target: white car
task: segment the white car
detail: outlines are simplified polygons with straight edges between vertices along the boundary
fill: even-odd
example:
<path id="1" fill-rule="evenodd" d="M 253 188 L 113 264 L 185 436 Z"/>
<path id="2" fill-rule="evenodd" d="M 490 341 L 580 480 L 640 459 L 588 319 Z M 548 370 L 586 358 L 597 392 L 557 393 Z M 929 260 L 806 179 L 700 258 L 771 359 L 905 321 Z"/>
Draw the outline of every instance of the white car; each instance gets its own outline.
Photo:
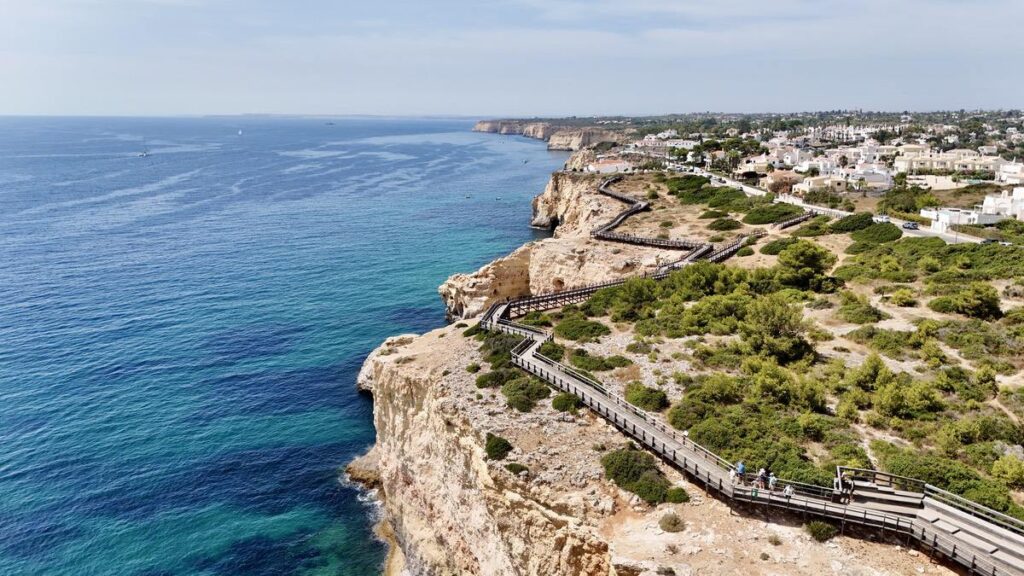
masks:
<path id="1" fill-rule="evenodd" d="M 886 215 L 877 215 L 873 217 L 873 221 L 876 223 L 889 223 L 890 221 L 889 217 Z"/>

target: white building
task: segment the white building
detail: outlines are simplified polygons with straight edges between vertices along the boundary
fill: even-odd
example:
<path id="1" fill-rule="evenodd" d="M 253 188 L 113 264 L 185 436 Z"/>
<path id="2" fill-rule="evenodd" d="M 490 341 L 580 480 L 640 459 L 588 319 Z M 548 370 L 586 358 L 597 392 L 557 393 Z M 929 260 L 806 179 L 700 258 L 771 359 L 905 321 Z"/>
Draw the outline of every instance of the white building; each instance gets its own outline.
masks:
<path id="1" fill-rule="evenodd" d="M 983 156 L 975 151 L 967 149 L 956 149 L 945 152 L 936 152 L 929 150 L 925 152 L 920 152 L 917 147 L 903 146 L 903 154 L 894 160 L 894 171 L 910 173 L 923 170 L 934 171 L 966 172 L 983 171 L 998 172 L 1006 161 L 997 156 Z"/>
<path id="2" fill-rule="evenodd" d="M 1002 215 L 1024 221 L 1024 187 L 1016 187 L 1012 192 L 1008 191 L 1003 191 L 998 195 L 989 195 L 985 198 L 981 207 L 981 213 L 988 215 Z"/>
<path id="3" fill-rule="evenodd" d="M 1024 185 L 1024 163 L 1014 161 L 1001 165 L 996 175 L 997 181 L 1007 184 L 1016 185 Z"/>
<path id="4" fill-rule="evenodd" d="M 952 226 L 961 225 L 991 225 L 1007 218 L 1006 216 L 997 214 L 984 214 L 980 210 L 972 209 L 946 208 L 929 208 L 920 210 L 921 216 L 932 221 L 930 228 L 933 232 L 943 233 L 948 231 Z"/>

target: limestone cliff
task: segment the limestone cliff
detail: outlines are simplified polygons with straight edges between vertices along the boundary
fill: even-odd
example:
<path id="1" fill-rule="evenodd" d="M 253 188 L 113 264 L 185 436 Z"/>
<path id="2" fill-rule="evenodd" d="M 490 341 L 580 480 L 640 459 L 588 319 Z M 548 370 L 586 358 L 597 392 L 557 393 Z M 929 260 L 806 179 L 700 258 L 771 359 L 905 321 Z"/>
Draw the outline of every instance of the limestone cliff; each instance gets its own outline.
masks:
<path id="1" fill-rule="evenodd" d="M 470 318 L 480 314 L 496 301 L 596 283 L 654 270 L 661 265 L 680 258 L 677 252 L 595 241 L 590 238 L 589 232 L 625 208 L 624 204 L 597 192 L 599 176 L 573 173 L 559 172 L 553 174 L 544 192 L 534 199 L 531 226 L 556 228 L 553 238 L 530 243 L 470 274 L 455 274 L 440 286 L 439 291 L 450 318 Z"/>
<path id="2" fill-rule="evenodd" d="M 365 371 L 372 378 L 377 441 L 374 451 L 387 528 L 400 549 L 406 573 L 416 575 L 478 574 L 483 575 L 607 575 L 612 573 L 607 544 L 572 514 L 504 469 L 499 463 L 487 461 L 484 449 L 484 432 L 491 431 L 516 438 L 503 428 L 503 414 L 488 416 L 487 401 L 473 400 L 473 377 L 464 370 L 453 371 L 449 367 L 462 366 L 475 355 L 475 341 L 461 337 L 462 328 L 449 326 L 376 352 L 366 363 Z M 565 428 L 576 429 L 576 423 L 562 423 Z"/>
<path id="3" fill-rule="evenodd" d="M 506 135 L 522 135 L 526 137 L 547 141 L 559 128 L 547 122 L 537 122 L 506 120 L 491 120 L 489 121 L 480 121 L 475 124 L 473 131 L 480 132 L 494 133 Z"/>
<path id="4" fill-rule="evenodd" d="M 603 142 L 622 142 L 624 138 L 623 134 L 607 130 L 595 128 L 579 128 L 575 129 L 564 129 L 553 132 L 548 141 L 548 148 L 552 150 L 567 150 L 574 151 Z"/>
<path id="5" fill-rule="evenodd" d="M 384 346 L 368 359 L 364 372 L 373 385 L 376 444 L 368 457 L 360 458 L 348 468 L 352 477 L 374 483 L 382 500 L 382 522 L 376 532 L 393 547 L 385 568 L 387 576 L 632 576 L 730 574 L 757 576 L 889 576 L 899 574 L 954 575 L 917 554 L 882 544 L 839 537 L 825 545 L 812 541 L 802 530 L 799 518 L 749 516 L 733 511 L 669 468 L 663 469 L 671 482 L 689 491 L 689 503 L 648 506 L 604 479 L 600 463 L 602 452 L 623 445 L 628 439 L 587 409 L 576 415 L 556 412 L 545 399 L 528 414 L 509 409 L 499 390 L 475 388 L 475 376 L 464 368 L 471 363 L 484 364 L 477 339 L 463 336 L 464 325 L 451 325 L 417 337 L 405 336 Z M 487 432 L 505 437 L 514 448 L 504 461 L 487 460 L 484 447 Z M 659 529 L 659 519 L 670 510 L 684 520 L 685 530 L 671 533 Z M 618 387 L 637 375 L 627 371 L 618 376 L 603 376 Z M 513 472 L 504 466 L 514 461 L 527 469 Z M 624 333 L 617 347 L 631 341 Z"/>

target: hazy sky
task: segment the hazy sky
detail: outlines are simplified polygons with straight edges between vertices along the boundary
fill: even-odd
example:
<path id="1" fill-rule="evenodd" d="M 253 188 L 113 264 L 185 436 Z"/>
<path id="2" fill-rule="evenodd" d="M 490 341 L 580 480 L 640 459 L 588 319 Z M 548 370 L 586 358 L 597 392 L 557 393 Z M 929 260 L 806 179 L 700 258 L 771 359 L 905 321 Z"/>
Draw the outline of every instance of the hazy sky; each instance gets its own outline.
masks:
<path id="1" fill-rule="evenodd" d="M 391 0 L 0 0 L 0 114 L 195 114 L 224 113 L 538 115 L 643 114 L 696 111 L 783 111 L 844 108 L 901 110 L 1024 106 L 1024 0 Z"/>

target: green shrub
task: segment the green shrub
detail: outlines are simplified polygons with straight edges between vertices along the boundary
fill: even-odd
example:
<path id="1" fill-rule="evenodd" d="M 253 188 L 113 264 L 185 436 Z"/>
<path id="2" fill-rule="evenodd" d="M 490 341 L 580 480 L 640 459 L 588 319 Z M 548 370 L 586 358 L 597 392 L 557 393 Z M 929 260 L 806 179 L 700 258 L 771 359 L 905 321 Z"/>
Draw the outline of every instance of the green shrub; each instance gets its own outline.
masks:
<path id="1" fill-rule="evenodd" d="M 485 445 L 485 449 L 488 459 L 495 460 L 502 460 L 514 449 L 509 441 L 504 438 L 487 432 Z"/>
<path id="2" fill-rule="evenodd" d="M 507 463 L 504 467 L 512 474 L 517 476 L 524 472 L 529 473 L 528 468 L 524 465 L 514 462 Z"/>
<path id="3" fill-rule="evenodd" d="M 581 316 L 573 315 L 562 320 L 554 329 L 556 335 L 569 340 L 580 342 L 586 342 L 596 340 L 602 336 L 610 334 L 610 329 L 600 322 L 588 320 Z"/>
<path id="4" fill-rule="evenodd" d="M 502 385 L 501 392 L 505 396 L 509 406 L 521 412 L 530 412 L 538 400 L 546 398 L 550 395 L 550 390 L 546 384 L 536 378 L 523 376 Z"/>
<path id="5" fill-rule="evenodd" d="M 1001 457 L 992 464 L 991 472 L 994 477 L 1001 480 L 1010 486 L 1019 489 L 1024 487 L 1024 461 L 1010 453 Z"/>
<path id="6" fill-rule="evenodd" d="M 734 230 L 742 227 L 741 223 L 735 220 L 727 218 L 719 218 L 708 224 L 708 229 L 715 231 L 725 231 Z"/>
<path id="7" fill-rule="evenodd" d="M 625 399 L 630 403 L 642 409 L 649 411 L 659 411 L 663 410 L 669 406 L 667 396 L 664 391 L 656 388 L 648 387 L 639 382 L 634 381 L 626 385 L 625 392 Z"/>
<path id="8" fill-rule="evenodd" d="M 669 228 L 673 227 L 674 223 L 671 221 L 663 221 L 659 223 L 659 227 L 664 228 Z"/>
<path id="9" fill-rule="evenodd" d="M 880 321 L 889 317 L 887 314 L 872 306 L 865 297 L 849 292 L 843 292 L 841 295 L 841 305 L 837 312 L 838 317 L 847 322 L 858 324 L 866 324 Z"/>
<path id="10" fill-rule="evenodd" d="M 471 327 L 463 331 L 463 336 L 469 338 L 467 337 L 472 337 L 482 332 L 482 328 L 480 326 L 478 322 Z"/>
<path id="11" fill-rule="evenodd" d="M 634 341 L 626 346 L 626 351 L 631 353 L 640 354 L 647 354 L 651 352 L 653 348 L 649 343 L 641 341 Z"/>
<path id="12" fill-rule="evenodd" d="M 481 367 L 479 363 L 473 362 L 466 366 L 466 371 L 469 373 L 474 374 L 480 371 Z"/>
<path id="13" fill-rule="evenodd" d="M 698 217 L 701 219 L 714 219 L 727 217 L 728 213 L 717 210 L 712 209 L 704 212 Z"/>
<path id="14" fill-rule="evenodd" d="M 511 368 L 511 350 L 522 341 L 522 337 L 517 335 L 501 333 L 487 333 L 480 348 L 480 352 L 483 357 L 494 369 Z"/>
<path id="15" fill-rule="evenodd" d="M 898 307 L 913 307 L 918 304 L 913 291 L 908 288 L 901 288 L 894 291 L 889 297 L 889 302 Z"/>
<path id="16" fill-rule="evenodd" d="M 864 229 L 874 224 L 872 213 L 857 213 L 852 215 L 844 217 L 836 221 L 830 226 L 830 230 L 834 233 L 842 233 L 853 232 Z"/>
<path id="17" fill-rule="evenodd" d="M 675 504 L 682 503 L 690 502 L 690 496 L 686 490 L 682 487 L 675 487 L 669 488 L 666 494 L 666 502 Z"/>
<path id="18" fill-rule="evenodd" d="M 972 282 L 952 295 L 938 297 L 929 302 L 928 306 L 933 310 L 943 313 L 957 313 L 974 318 L 994 320 L 1002 317 L 1000 306 L 1000 297 L 997 290 L 990 284 L 982 282 Z"/>
<path id="19" fill-rule="evenodd" d="M 634 364 L 627 358 L 617 355 L 608 357 L 604 357 L 597 355 L 590 355 L 585 349 L 574 349 L 569 356 L 570 362 L 575 366 L 581 369 L 594 372 L 605 371 Z"/>
<path id="20" fill-rule="evenodd" d="M 539 327 L 550 327 L 552 324 L 551 318 L 546 314 L 539 311 L 531 311 L 517 321 L 522 324 Z"/>
<path id="21" fill-rule="evenodd" d="M 579 397 L 571 393 L 563 392 L 554 397 L 552 404 L 553 409 L 559 412 L 565 412 L 574 413 L 582 406 L 582 402 Z"/>
<path id="22" fill-rule="evenodd" d="M 607 478 L 614 482 L 617 486 L 632 492 L 650 504 L 657 504 L 665 501 L 670 484 L 658 468 L 656 460 L 652 455 L 630 447 L 626 447 L 607 453 L 600 459 Z"/>
<path id="23" fill-rule="evenodd" d="M 783 203 L 773 203 L 758 206 L 749 211 L 743 219 L 744 223 L 753 225 L 768 224 L 779 222 L 803 213 L 803 209 L 794 205 Z"/>
<path id="24" fill-rule="evenodd" d="M 898 227 L 891 223 L 875 223 L 863 229 L 856 231 L 851 234 L 851 238 L 858 242 L 881 243 L 891 242 L 899 239 L 902 235 L 902 230 Z"/>
<path id="25" fill-rule="evenodd" d="M 771 356 L 782 362 L 797 360 L 811 352 L 811 347 L 805 338 L 806 330 L 801 310 L 788 302 L 778 294 L 772 294 L 757 299 L 748 307 L 746 316 L 739 328 L 745 342 L 756 352 Z"/>
<path id="26" fill-rule="evenodd" d="M 498 387 L 521 376 L 521 374 L 518 370 L 509 368 L 503 368 L 479 375 L 476 379 L 476 386 L 479 388 L 487 388 Z"/>
<path id="27" fill-rule="evenodd" d="M 767 255 L 777 255 L 783 251 L 786 248 L 798 242 L 798 239 L 786 237 L 788 238 L 781 238 L 770 242 L 762 246 L 760 250 L 761 253 Z"/>
<path id="28" fill-rule="evenodd" d="M 744 257 L 749 256 L 754 254 L 753 248 L 749 246 L 744 246 L 737 251 L 736 254 L 737 257 Z"/>
<path id="29" fill-rule="evenodd" d="M 685 523 L 676 513 L 669 512 L 662 516 L 659 521 L 659 526 L 662 531 L 669 533 L 674 533 L 682 531 L 685 529 Z"/>
<path id="30" fill-rule="evenodd" d="M 805 529 L 810 536 L 815 540 L 819 542 L 825 542 L 836 536 L 838 532 L 834 525 L 821 521 L 811 521 L 805 525 Z"/>
<path id="31" fill-rule="evenodd" d="M 538 351 L 540 354 L 548 358 L 557 362 L 561 361 L 564 357 L 565 352 L 565 348 L 561 345 L 549 340 L 543 343 L 540 347 Z"/>

